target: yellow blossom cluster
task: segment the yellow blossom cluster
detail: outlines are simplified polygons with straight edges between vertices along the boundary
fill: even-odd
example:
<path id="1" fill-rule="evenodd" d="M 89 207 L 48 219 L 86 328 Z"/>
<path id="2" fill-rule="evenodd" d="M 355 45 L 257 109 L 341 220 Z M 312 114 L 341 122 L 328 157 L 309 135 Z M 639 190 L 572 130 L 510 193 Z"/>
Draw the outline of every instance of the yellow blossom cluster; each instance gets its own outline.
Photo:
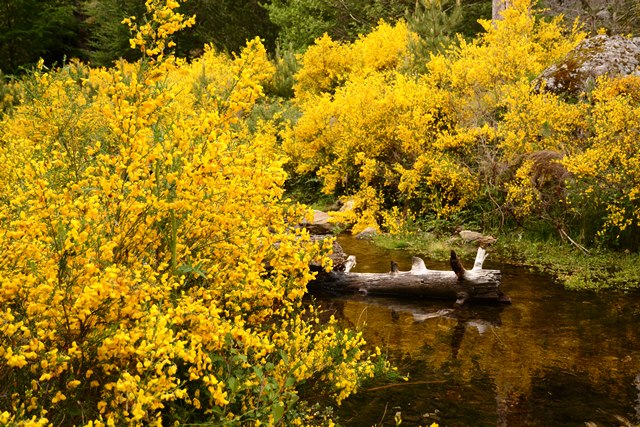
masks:
<path id="1" fill-rule="evenodd" d="M 208 48 L 202 57 L 190 64 L 156 52 L 156 61 L 122 62 L 107 70 L 73 62 L 56 71 L 36 70 L 19 82 L 24 100 L 0 120 L 0 419 L 3 425 L 167 425 L 198 423 L 213 425 L 308 424 L 314 415 L 299 403 L 301 385 L 325 392 L 338 403 L 355 390 L 362 379 L 373 375 L 373 363 L 358 334 L 340 329 L 335 323 L 320 326 L 316 312 L 302 305 L 311 261 L 329 267 L 329 243 L 313 243 L 307 232 L 295 227 L 308 210 L 283 199 L 284 158 L 279 152 L 277 125 L 262 121 L 251 130 L 246 121 L 273 70 L 257 38 L 231 59 Z M 177 2 L 146 2 L 154 21 L 180 26 L 185 21 L 170 14 Z M 137 40 L 163 39 L 174 30 L 161 27 L 140 27 Z"/>
<path id="2" fill-rule="evenodd" d="M 187 18 L 181 13 L 176 12 L 180 5 L 179 1 L 175 0 L 146 0 L 145 4 L 146 12 L 143 22 L 139 24 L 135 21 L 138 19 L 134 16 L 123 19 L 122 23 L 128 26 L 133 36 L 130 40 L 130 45 L 132 49 L 139 49 L 145 56 L 159 60 L 163 58 L 166 49 L 175 46 L 175 43 L 169 38 L 175 33 L 194 25 L 195 21 L 195 15 Z"/>
<path id="3" fill-rule="evenodd" d="M 365 76 L 372 73 L 388 70 L 401 69 L 409 63 L 412 55 L 408 46 L 418 38 L 415 34 L 409 31 L 408 26 L 403 20 L 393 25 L 380 21 L 378 26 L 370 34 L 360 36 L 354 43 L 342 43 L 333 40 L 326 34 L 316 40 L 314 45 L 310 46 L 299 58 L 303 65 L 296 76 L 295 92 L 297 101 L 308 100 L 314 96 L 324 93 L 331 93 L 353 75 Z"/>

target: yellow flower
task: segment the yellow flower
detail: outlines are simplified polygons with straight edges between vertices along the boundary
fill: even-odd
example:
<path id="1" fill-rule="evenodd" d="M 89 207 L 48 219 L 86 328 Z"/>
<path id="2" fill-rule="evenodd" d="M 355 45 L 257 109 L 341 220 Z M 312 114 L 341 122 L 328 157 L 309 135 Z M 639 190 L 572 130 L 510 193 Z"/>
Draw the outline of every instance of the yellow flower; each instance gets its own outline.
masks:
<path id="1" fill-rule="evenodd" d="M 67 399 L 65 395 L 62 393 L 63 392 L 57 391 L 51 402 L 54 404 L 59 403 L 57 402 L 65 400 Z"/>

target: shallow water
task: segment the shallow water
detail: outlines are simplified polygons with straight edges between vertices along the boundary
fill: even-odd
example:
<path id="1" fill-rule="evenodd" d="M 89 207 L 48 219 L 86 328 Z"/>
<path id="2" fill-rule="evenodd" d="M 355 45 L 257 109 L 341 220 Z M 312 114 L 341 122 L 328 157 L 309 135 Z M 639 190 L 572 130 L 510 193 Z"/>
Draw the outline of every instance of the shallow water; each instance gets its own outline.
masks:
<path id="1" fill-rule="evenodd" d="M 635 329 L 640 316 L 640 295 L 606 295 L 567 291 L 547 277 L 520 268 L 492 263 L 489 258 L 483 267 L 502 270 L 502 289 L 513 301 L 512 305 L 497 307 L 476 305 L 453 311 L 451 301 L 409 300 L 368 296 L 330 297 L 317 296 L 323 308 L 349 325 L 361 330 L 370 346 L 379 346 L 409 379 L 405 382 L 373 385 L 346 401 L 338 411 L 343 426 L 395 425 L 394 416 L 400 411 L 403 426 L 429 425 L 436 421 L 442 426 L 604 426 L 637 425 L 640 421 L 640 336 Z M 356 255 L 358 262 L 354 272 L 388 272 L 391 258 L 399 263 L 401 270 L 409 270 L 413 253 L 385 250 L 347 236 L 340 236 L 339 241 L 347 254 Z M 441 262 L 425 259 L 428 269 L 449 269 L 445 259 Z"/>

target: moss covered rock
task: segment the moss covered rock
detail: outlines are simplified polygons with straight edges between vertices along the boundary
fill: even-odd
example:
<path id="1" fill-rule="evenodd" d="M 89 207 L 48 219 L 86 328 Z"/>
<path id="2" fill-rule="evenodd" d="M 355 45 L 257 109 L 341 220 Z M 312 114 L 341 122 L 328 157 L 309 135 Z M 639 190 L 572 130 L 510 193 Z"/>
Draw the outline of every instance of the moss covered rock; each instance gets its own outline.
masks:
<path id="1" fill-rule="evenodd" d="M 605 75 L 611 76 L 640 75 L 640 38 L 631 39 L 620 36 L 597 35 L 583 41 L 560 62 L 549 67 L 535 80 L 535 86 L 537 90 L 545 90 L 570 97 L 577 97 L 593 88 L 598 77 Z"/>

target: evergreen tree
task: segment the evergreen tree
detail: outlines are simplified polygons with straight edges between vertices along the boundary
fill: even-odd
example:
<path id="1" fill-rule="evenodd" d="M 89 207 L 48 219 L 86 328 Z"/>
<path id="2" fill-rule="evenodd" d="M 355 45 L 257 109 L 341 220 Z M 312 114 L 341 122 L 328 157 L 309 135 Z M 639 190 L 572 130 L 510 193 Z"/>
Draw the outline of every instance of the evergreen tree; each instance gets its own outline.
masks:
<path id="1" fill-rule="evenodd" d="M 230 52 L 238 52 L 250 40 L 257 36 L 261 37 L 268 50 L 273 51 L 275 47 L 275 42 L 277 35 L 277 27 L 270 21 L 268 12 L 262 5 L 262 0 L 189 0 L 183 4 L 184 12 L 189 15 L 196 15 L 196 24 L 194 28 L 179 34 L 177 40 L 179 53 L 185 55 L 193 49 L 200 49 L 206 43 L 212 43 L 220 50 Z"/>
<path id="2" fill-rule="evenodd" d="M 0 5 L 0 70 L 9 73 L 17 73 L 21 67 L 36 63 L 42 57 L 48 65 L 62 62 L 65 57 L 82 57 L 83 53 L 84 35 L 82 25 L 82 18 L 76 0 L 52 0 L 44 2 L 35 0 L 1 0 Z"/>
<path id="3" fill-rule="evenodd" d="M 142 16 L 145 10 L 144 0 L 90 0 L 84 3 L 84 9 L 87 15 L 87 23 L 90 31 L 89 50 L 88 55 L 93 65 L 102 66 L 107 66 L 119 58 L 124 58 L 128 60 L 134 60 L 140 57 L 139 51 L 131 49 L 129 42 L 130 34 L 128 28 L 121 23 L 123 19 L 132 16 Z"/>
<path id="4" fill-rule="evenodd" d="M 459 1 L 455 2 L 450 0 L 417 0 L 415 7 L 412 13 L 407 13 L 406 18 L 412 29 L 421 36 L 420 45 L 418 50 L 424 52 L 431 52 L 438 51 L 450 44 L 455 33 L 456 28 L 462 22 L 462 10 Z"/>
<path id="5" fill-rule="evenodd" d="M 354 0 L 273 0 L 266 5 L 271 21 L 279 27 L 279 39 L 283 45 L 291 45 L 300 51 L 326 32 L 334 40 L 353 41 L 361 34 L 369 33 L 378 23 L 380 19 L 392 23 L 403 17 L 411 22 L 415 30 L 425 36 L 424 30 L 431 24 L 431 30 L 437 29 L 438 35 L 460 33 L 467 37 L 477 34 L 483 28 L 476 22 L 480 18 L 491 18 L 491 0 L 462 0 L 457 2 L 434 0 L 402 0 L 398 1 L 382 0 L 370 0 L 365 2 Z"/>
<path id="6" fill-rule="evenodd" d="M 357 38 L 359 34 L 367 34 L 382 19 L 392 22 L 404 16 L 405 11 L 413 5 L 414 0 L 402 0 L 398 1 L 382 0 L 373 0 L 365 2 L 353 0 L 272 0 L 267 6 L 271 21 L 279 27 L 279 39 L 283 45 L 291 45 L 300 50 L 309 45 L 317 38 L 328 32 L 333 40 L 351 41 Z"/>

